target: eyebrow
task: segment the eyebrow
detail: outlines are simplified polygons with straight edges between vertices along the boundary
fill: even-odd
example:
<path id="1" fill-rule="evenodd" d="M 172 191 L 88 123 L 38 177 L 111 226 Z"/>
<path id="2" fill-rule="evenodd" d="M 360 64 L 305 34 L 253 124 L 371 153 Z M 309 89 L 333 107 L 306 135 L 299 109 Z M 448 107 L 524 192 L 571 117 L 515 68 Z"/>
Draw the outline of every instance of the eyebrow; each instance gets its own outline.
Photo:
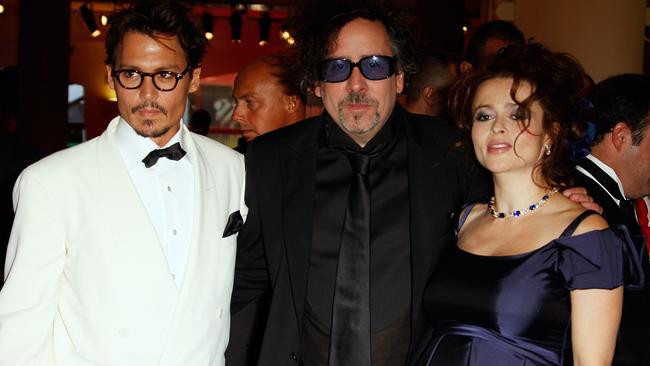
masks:
<path id="1" fill-rule="evenodd" d="M 180 71 L 184 70 L 177 65 L 166 65 L 168 66 L 164 66 L 156 68 L 151 72 L 171 71 L 176 68 L 180 69 Z M 115 69 L 117 70 L 126 69 L 133 70 L 137 70 L 143 72 L 147 72 L 142 70 L 144 69 L 134 65 L 130 65 L 118 64 Z"/>
<path id="2" fill-rule="evenodd" d="M 235 99 L 244 99 L 252 97 L 257 97 L 257 93 L 253 92 L 249 92 L 251 93 L 247 93 L 238 97 L 233 94 L 232 97 Z"/>

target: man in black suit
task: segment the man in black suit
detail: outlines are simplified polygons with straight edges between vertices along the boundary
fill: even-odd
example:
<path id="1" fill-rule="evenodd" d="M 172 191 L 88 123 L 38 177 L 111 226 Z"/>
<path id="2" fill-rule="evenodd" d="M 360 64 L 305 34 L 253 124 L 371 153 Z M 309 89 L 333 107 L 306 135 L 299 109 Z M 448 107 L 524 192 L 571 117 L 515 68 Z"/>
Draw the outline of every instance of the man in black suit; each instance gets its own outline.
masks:
<path id="1" fill-rule="evenodd" d="M 462 169 L 463 161 L 459 156 L 447 154 L 458 136 L 446 123 L 433 123 L 408 113 L 396 103 L 396 95 L 402 91 L 405 73 L 413 64 L 403 22 L 372 5 L 330 15 L 321 13 L 322 20 L 308 23 L 313 37 L 298 40 L 308 85 L 323 101 L 326 111 L 321 115 L 266 134 L 255 139 L 247 152 L 247 185 L 246 202 L 251 210 L 239 236 L 235 286 L 233 293 L 233 312 L 270 291 L 271 300 L 258 364 L 275 366 L 297 364 L 312 365 L 387 365 L 417 364 L 431 332 L 422 311 L 421 298 L 426 281 L 439 255 L 451 237 L 450 214 L 471 195 L 474 169 Z M 356 224 L 352 236 L 364 231 L 366 245 L 350 258 L 348 232 L 345 227 Z M 364 175 L 366 217 L 360 219 L 352 208 L 361 194 L 354 182 Z M 351 308 L 343 304 L 346 264 L 351 262 L 360 270 L 348 286 Z M 352 161 L 355 156 L 369 158 L 368 173 L 353 172 Z M 479 183 L 476 196 L 489 185 Z M 352 309 L 363 302 L 364 309 Z"/>
<path id="2" fill-rule="evenodd" d="M 650 365 L 650 310 L 648 278 L 648 258 L 643 239 L 631 200 L 637 199 L 650 194 L 650 135 L 647 131 L 650 120 L 650 77 L 633 74 L 624 74 L 607 79 L 596 86 L 591 99 L 594 105 L 593 120 L 595 127 L 595 136 L 590 155 L 579 161 L 577 167 L 576 185 L 586 187 L 589 193 L 604 209 L 603 216 L 611 226 L 623 225 L 627 227 L 639 250 L 645 254 L 646 285 L 642 292 L 625 291 L 624 306 L 617 347 L 614 359 L 614 365 Z"/>

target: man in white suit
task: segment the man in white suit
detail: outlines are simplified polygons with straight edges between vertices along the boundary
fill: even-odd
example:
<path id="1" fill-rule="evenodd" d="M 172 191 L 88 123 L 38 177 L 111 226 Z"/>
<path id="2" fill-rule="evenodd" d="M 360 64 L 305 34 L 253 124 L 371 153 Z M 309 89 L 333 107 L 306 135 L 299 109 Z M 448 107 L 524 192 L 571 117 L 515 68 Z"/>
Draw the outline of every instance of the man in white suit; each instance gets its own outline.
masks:
<path id="1" fill-rule="evenodd" d="M 120 116 L 114 119 L 100 137 L 48 157 L 27 168 L 18 179 L 14 192 L 15 219 L 8 248 L 4 288 L 0 293 L 0 366 L 38 365 L 88 366 L 93 365 L 139 366 L 222 365 L 228 339 L 230 299 L 238 228 L 246 214 L 243 202 L 244 168 L 241 156 L 229 148 L 188 131 L 181 121 L 188 93 L 198 89 L 200 71 L 199 62 L 205 51 L 205 40 L 187 16 L 187 9 L 172 1 L 139 2 L 113 16 L 106 40 L 108 84 L 116 91 Z"/>

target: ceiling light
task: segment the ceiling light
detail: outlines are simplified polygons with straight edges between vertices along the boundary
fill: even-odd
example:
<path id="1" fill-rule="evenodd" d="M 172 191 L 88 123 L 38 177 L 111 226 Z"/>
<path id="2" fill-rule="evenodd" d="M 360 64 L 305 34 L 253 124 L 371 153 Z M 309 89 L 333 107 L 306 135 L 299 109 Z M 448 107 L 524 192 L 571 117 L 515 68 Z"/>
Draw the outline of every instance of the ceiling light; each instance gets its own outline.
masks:
<path id="1" fill-rule="evenodd" d="M 260 38 L 259 44 L 262 46 L 268 44 L 269 38 L 270 29 L 272 21 L 270 15 L 268 11 L 263 12 L 258 22 L 259 26 Z"/>
<path id="2" fill-rule="evenodd" d="M 89 9 L 85 2 L 80 8 L 80 12 L 83 19 L 90 32 L 92 37 L 97 37 L 102 33 L 98 29 L 94 16 L 92 9 Z"/>
<path id="3" fill-rule="evenodd" d="M 202 23 L 205 37 L 209 40 L 213 39 L 214 36 L 213 31 L 213 19 L 212 15 L 207 12 L 203 14 L 202 19 Z"/>
<path id="4" fill-rule="evenodd" d="M 233 43 L 241 43 L 242 18 L 239 10 L 234 10 L 230 18 L 231 34 L 231 39 Z"/>

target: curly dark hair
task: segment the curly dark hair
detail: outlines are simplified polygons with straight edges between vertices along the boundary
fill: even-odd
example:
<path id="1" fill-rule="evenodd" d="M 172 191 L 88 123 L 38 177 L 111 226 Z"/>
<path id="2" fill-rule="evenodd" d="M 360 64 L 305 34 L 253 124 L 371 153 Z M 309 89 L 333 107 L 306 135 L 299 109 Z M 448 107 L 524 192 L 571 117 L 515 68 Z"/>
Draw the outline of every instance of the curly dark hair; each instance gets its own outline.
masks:
<path id="1" fill-rule="evenodd" d="M 407 74 L 415 73 L 417 66 L 417 57 L 413 46 L 414 41 L 410 23 L 401 12 L 395 9 L 393 4 L 386 1 L 349 0 L 304 2 L 289 22 L 296 40 L 294 58 L 300 61 L 295 63 L 294 71 L 300 75 L 303 89 L 312 90 L 319 79 L 318 66 L 331 52 L 339 32 L 346 24 L 355 19 L 360 18 L 372 21 L 380 21 L 384 26 L 389 36 L 394 55 L 397 60 L 397 69 Z"/>
<path id="2" fill-rule="evenodd" d="M 106 56 L 105 63 L 114 67 L 116 56 L 124 36 L 128 32 L 137 32 L 152 36 L 156 34 L 171 36 L 177 36 L 182 48 L 185 52 L 188 65 L 193 68 L 199 66 L 202 58 L 206 51 L 207 41 L 198 27 L 189 17 L 189 10 L 177 0 L 136 0 L 128 7 L 117 11 L 110 16 L 110 26 L 105 39 Z"/>
<path id="3" fill-rule="evenodd" d="M 539 161 L 537 167 L 544 182 L 535 183 L 558 187 L 565 187 L 570 184 L 574 169 L 569 157 L 570 142 L 579 138 L 580 98 L 584 83 L 582 66 L 571 55 L 563 53 L 553 53 L 538 43 L 531 42 L 525 45 L 512 45 L 505 48 L 497 55 L 493 63 L 483 68 L 475 69 L 463 77 L 453 86 L 449 101 L 449 112 L 452 119 L 462 131 L 464 143 L 471 141 L 470 134 L 474 117 L 472 107 L 473 100 L 480 85 L 488 80 L 498 78 L 513 78 L 510 96 L 518 105 L 520 114 L 524 117 L 521 121 L 523 129 L 521 133 L 527 130 L 530 124 L 530 109 L 533 103 L 538 103 L 543 112 L 542 128 L 545 133 L 549 133 L 552 141 L 552 149 L 550 154 Z M 524 100 L 516 100 L 517 89 L 526 83 L 532 87 L 532 93 Z"/>

